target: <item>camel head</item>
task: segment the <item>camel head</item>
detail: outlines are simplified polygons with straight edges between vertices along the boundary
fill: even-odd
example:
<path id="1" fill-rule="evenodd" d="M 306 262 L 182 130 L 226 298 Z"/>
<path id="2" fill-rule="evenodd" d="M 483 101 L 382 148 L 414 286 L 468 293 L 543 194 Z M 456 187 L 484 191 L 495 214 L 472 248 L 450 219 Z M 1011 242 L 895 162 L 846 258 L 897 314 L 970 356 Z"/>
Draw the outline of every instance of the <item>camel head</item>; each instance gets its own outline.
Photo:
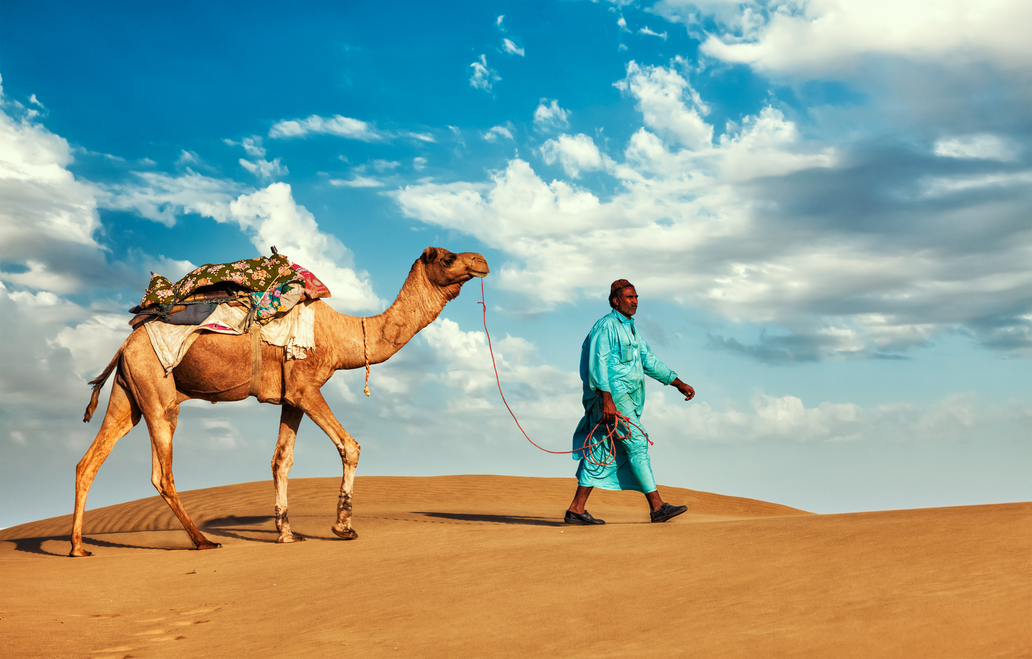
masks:
<path id="1" fill-rule="evenodd" d="M 461 286 L 466 282 L 475 277 L 485 277 L 490 271 L 485 258 L 481 254 L 469 252 L 456 254 L 446 249 L 433 247 L 427 247 L 420 258 L 424 266 L 428 280 L 445 291 L 449 299 L 454 299 L 459 293 Z"/>

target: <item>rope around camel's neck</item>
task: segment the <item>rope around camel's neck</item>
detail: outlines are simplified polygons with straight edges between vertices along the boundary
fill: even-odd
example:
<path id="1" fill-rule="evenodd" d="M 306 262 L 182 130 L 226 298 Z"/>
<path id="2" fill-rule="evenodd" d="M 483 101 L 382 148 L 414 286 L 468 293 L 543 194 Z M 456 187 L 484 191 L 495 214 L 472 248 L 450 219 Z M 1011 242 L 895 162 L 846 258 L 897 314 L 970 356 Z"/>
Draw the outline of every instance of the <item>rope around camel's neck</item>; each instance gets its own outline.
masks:
<path id="1" fill-rule="evenodd" d="M 366 397 L 370 396 L 369 384 L 370 370 L 370 366 L 368 354 L 368 348 L 366 324 L 366 317 L 362 317 L 361 320 L 363 339 L 363 346 L 365 369 L 365 380 L 364 393 Z"/>

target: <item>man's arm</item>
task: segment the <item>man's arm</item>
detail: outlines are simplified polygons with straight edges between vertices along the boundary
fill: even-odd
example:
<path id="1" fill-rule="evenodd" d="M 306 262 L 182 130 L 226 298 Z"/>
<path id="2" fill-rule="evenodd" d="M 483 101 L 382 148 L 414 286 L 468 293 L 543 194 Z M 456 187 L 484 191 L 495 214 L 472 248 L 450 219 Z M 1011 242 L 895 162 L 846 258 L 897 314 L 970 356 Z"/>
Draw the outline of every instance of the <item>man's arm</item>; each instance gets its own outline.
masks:
<path id="1" fill-rule="evenodd" d="M 613 399 L 610 393 L 606 391 L 601 391 L 603 402 L 603 410 L 602 410 L 604 422 L 609 426 L 616 423 L 617 408 Z M 690 401 L 695 395 L 694 388 L 677 378 L 675 380 L 669 384 L 678 389 L 681 394 L 685 396 L 685 401 Z"/>
<path id="2" fill-rule="evenodd" d="M 665 385 L 672 385 L 677 378 L 677 374 L 660 360 L 655 355 L 644 338 L 640 338 L 640 353 L 644 374 L 660 382 Z"/>

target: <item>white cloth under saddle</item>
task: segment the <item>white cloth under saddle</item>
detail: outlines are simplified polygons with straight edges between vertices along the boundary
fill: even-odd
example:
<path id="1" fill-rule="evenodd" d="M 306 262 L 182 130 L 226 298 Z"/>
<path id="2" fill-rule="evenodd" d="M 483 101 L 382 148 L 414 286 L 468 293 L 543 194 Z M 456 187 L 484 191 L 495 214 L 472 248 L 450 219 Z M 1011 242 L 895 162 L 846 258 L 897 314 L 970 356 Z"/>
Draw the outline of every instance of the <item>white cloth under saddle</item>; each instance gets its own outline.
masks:
<path id="1" fill-rule="evenodd" d="M 246 316 L 246 309 L 222 304 L 200 325 L 174 325 L 157 321 L 148 322 L 144 324 L 152 345 L 167 375 L 182 361 L 194 341 L 202 331 L 238 335 L 244 333 L 243 326 Z M 261 328 L 261 338 L 268 344 L 285 348 L 287 359 L 305 359 L 307 350 L 315 350 L 314 324 L 315 314 L 307 301 L 296 305 L 285 315 L 274 319 Z"/>

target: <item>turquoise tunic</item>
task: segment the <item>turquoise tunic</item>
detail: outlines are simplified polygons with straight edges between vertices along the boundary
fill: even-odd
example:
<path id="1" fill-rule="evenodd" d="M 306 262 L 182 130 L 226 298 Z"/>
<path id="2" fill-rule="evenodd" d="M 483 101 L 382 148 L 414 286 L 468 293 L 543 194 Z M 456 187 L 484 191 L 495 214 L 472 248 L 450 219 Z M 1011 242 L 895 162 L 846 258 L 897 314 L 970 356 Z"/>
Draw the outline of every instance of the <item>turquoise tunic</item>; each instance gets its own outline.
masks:
<path id="1" fill-rule="evenodd" d="M 633 320 L 614 310 L 596 322 L 582 346 L 580 373 L 583 384 L 583 404 L 585 412 L 573 436 L 574 458 L 580 461 L 577 471 L 578 485 L 614 490 L 635 490 L 648 493 L 657 490 L 648 454 L 648 441 L 638 428 L 630 426 L 631 438 L 616 442 L 616 459 L 609 464 L 608 441 L 590 449 L 591 460 L 585 459 L 583 448 L 588 435 L 602 418 L 603 400 L 601 392 L 610 392 L 618 411 L 639 427 L 643 427 L 640 420 L 645 401 L 644 374 L 669 385 L 678 375 L 659 360 L 636 330 Z M 607 435 L 603 422 L 590 437 L 593 445 Z M 621 422 L 619 434 L 627 435 L 627 425 Z"/>

